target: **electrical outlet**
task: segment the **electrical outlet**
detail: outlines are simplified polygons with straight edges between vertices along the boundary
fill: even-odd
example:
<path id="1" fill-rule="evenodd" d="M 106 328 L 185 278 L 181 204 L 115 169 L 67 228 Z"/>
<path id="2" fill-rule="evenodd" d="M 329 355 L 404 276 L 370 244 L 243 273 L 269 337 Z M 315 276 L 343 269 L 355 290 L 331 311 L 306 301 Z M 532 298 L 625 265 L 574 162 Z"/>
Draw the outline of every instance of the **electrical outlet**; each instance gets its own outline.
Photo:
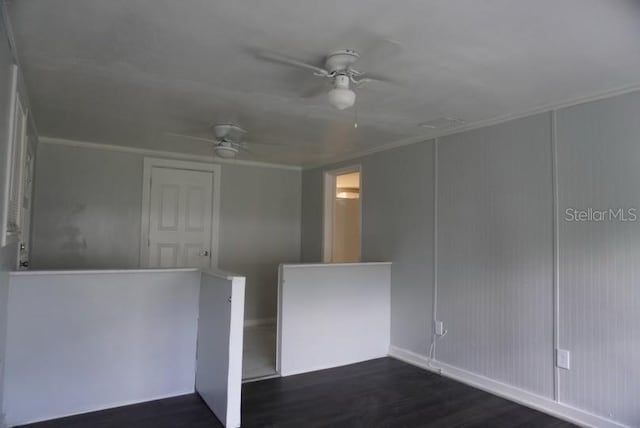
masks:
<path id="1" fill-rule="evenodd" d="M 556 352 L 556 363 L 557 367 L 568 370 L 570 370 L 570 352 L 569 350 L 557 349 Z"/>
<path id="2" fill-rule="evenodd" d="M 442 321 L 435 320 L 435 331 L 436 335 L 441 336 L 445 335 L 444 334 L 444 326 Z"/>

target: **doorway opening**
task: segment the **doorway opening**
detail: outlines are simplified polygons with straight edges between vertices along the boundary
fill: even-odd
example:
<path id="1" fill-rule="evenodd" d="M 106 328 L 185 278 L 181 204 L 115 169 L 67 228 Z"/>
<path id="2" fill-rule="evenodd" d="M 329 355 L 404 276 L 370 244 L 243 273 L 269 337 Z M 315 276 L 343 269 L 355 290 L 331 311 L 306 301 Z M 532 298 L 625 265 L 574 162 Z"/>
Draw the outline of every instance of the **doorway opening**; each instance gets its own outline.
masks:
<path id="1" fill-rule="evenodd" d="M 326 172 L 324 179 L 324 229 L 323 262 L 328 263 L 342 263 L 359 262 L 361 258 L 361 168 L 359 164 L 337 170 Z"/>

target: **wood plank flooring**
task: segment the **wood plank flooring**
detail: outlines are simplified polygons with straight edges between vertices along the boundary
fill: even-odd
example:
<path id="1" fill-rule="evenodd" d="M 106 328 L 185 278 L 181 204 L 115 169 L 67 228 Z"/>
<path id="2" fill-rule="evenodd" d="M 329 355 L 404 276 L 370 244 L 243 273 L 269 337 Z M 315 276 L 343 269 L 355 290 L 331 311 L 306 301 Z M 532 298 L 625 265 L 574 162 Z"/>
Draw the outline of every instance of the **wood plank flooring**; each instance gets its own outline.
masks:
<path id="1" fill-rule="evenodd" d="M 389 358 L 384 358 L 348 366 L 311 373 L 244 384 L 242 392 L 242 427 L 276 427 L 309 428 L 320 427 L 351 428 L 476 427 L 498 428 L 507 427 L 574 427 L 571 424 L 454 381 Z M 217 428 L 222 426 L 196 394 L 183 396 L 60 419 L 24 426 L 32 428 L 189 428 Z"/>

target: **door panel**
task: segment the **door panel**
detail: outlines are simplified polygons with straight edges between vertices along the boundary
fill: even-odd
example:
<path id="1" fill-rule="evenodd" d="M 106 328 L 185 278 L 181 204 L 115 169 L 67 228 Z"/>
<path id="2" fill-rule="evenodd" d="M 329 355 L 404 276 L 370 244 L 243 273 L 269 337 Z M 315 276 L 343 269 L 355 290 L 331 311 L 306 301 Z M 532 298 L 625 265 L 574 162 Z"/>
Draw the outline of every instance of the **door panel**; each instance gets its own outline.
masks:
<path id="1" fill-rule="evenodd" d="M 203 195 L 203 189 L 201 188 L 190 187 L 187 191 L 186 216 L 186 230 L 194 232 L 201 232 L 205 229 L 204 220 L 206 216 L 206 208 L 203 203 L 206 199 Z"/>
<path id="2" fill-rule="evenodd" d="M 178 256 L 179 246 L 178 244 L 164 243 L 157 243 L 157 258 L 156 262 L 152 267 L 160 267 L 167 268 L 174 267 L 178 266 Z"/>
<path id="3" fill-rule="evenodd" d="M 154 167 L 151 172 L 151 183 L 149 209 L 149 267 L 210 267 L 212 227 L 213 172 Z"/>
<path id="4" fill-rule="evenodd" d="M 168 231 L 178 231 L 178 222 L 180 205 L 179 198 L 180 188 L 176 185 L 159 184 L 160 209 L 159 230 Z"/>

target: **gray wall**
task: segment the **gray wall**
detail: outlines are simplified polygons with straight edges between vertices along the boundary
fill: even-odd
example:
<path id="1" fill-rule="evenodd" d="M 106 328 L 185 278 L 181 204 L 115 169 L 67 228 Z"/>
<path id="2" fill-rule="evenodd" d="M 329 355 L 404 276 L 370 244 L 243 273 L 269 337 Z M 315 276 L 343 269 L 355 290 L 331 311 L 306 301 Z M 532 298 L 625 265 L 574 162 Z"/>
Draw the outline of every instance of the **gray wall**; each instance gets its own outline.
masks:
<path id="1" fill-rule="evenodd" d="M 444 322 L 447 333 L 437 344 L 437 360 L 553 399 L 553 299 L 551 281 L 553 276 L 552 215 L 551 119 L 548 113 L 495 126 L 449 136 L 438 141 L 438 300 L 437 304 L 438 318 Z"/>
<path id="2" fill-rule="evenodd" d="M 432 314 L 433 269 L 433 143 L 430 141 L 380 153 L 328 167 L 304 171 L 303 180 L 302 256 L 304 261 L 315 262 L 322 260 L 322 228 L 323 171 L 361 163 L 362 201 L 363 212 L 362 225 L 362 261 L 393 261 L 391 277 L 391 337 L 394 345 L 420 353 L 426 353 L 429 345 Z"/>
<path id="3" fill-rule="evenodd" d="M 118 152 L 89 150 L 40 143 L 35 176 L 31 266 L 36 269 L 72 269 L 139 268 L 139 248 L 142 196 L 142 178 L 143 156 Z"/>
<path id="4" fill-rule="evenodd" d="M 59 268 L 81 269 L 112 268 L 134 268 L 139 266 L 139 248 L 142 190 L 143 156 L 138 154 L 80 148 L 51 144 L 40 144 L 36 169 L 32 245 L 32 266 L 36 269 Z M 247 319 L 275 317 L 277 265 L 282 262 L 295 262 L 299 260 L 300 242 L 300 198 L 301 172 L 294 170 L 223 164 L 221 182 L 221 201 L 219 237 L 219 268 L 247 275 L 247 283 L 245 315 Z"/>
<path id="5" fill-rule="evenodd" d="M 608 415 L 631 426 L 640 426 L 640 365 L 640 225 L 640 221 L 565 222 L 565 211 L 569 208 L 582 209 L 637 208 L 640 215 L 640 92 L 560 110 L 557 116 L 560 264 L 560 347 L 572 351 L 572 367 L 570 371 L 560 370 L 560 400 L 577 407 L 589 409 L 600 415 Z"/>
<path id="6" fill-rule="evenodd" d="M 392 260 L 392 344 L 426 356 L 432 322 L 434 204 L 438 209 L 437 310 L 449 333 L 437 342 L 437 360 L 553 400 L 555 372 L 558 376 L 558 401 L 631 426 L 640 426 L 640 407 L 636 406 L 640 390 L 640 295 L 640 222 L 566 222 L 565 209 L 637 208 L 640 217 L 640 92 L 557 110 L 554 123 L 551 112 L 442 138 L 437 142 L 438 200 L 434 203 L 431 143 L 421 143 L 303 172 L 302 256 L 305 261 L 320 261 L 322 247 L 322 172 L 353 163 L 363 164 L 363 254 L 365 260 Z M 559 264 L 559 324 L 554 323 L 554 216 L 558 217 Z M 559 347 L 571 351 L 571 371 L 554 369 L 554 328 L 558 330 Z M 554 184 L 560 199 L 554 213 Z M 553 180 L 553 160 L 557 161 L 557 181 Z"/>
<path id="7" fill-rule="evenodd" d="M 10 66 L 14 63 L 10 52 L 4 25 L 4 20 L 0 11 L 0 201 L 4 200 L 5 179 L 6 169 L 5 161 L 8 156 L 8 128 L 10 104 L 9 100 L 10 88 Z M 14 268 L 16 261 L 17 249 L 15 244 L 10 244 L 0 249 L 0 426 L 3 421 L 3 393 L 6 335 L 8 286 L 9 278 L 8 271 Z"/>

